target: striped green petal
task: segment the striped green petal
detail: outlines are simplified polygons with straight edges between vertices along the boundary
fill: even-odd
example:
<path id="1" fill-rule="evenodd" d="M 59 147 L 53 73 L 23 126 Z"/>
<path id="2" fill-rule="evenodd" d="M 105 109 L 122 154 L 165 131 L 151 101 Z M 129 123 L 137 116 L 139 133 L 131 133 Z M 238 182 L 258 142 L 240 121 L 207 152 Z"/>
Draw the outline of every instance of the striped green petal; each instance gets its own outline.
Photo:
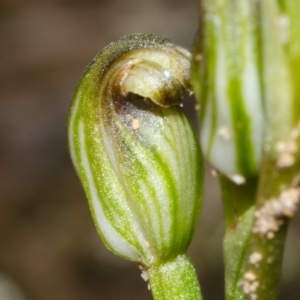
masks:
<path id="1" fill-rule="evenodd" d="M 71 156 L 86 193 L 94 220 L 99 233 L 107 247 L 117 254 L 130 260 L 137 261 L 148 267 L 165 261 L 186 251 L 192 236 L 200 210 L 203 179 L 203 165 L 196 134 L 178 106 L 181 102 L 184 88 L 189 88 L 189 80 L 190 56 L 188 52 L 172 44 L 166 39 L 154 35 L 134 34 L 126 37 L 110 45 L 100 52 L 81 78 L 73 97 L 69 119 L 69 141 Z"/>
<path id="2" fill-rule="evenodd" d="M 260 67 L 260 58 L 258 54 L 259 42 L 258 28 L 255 1 L 241 0 L 204 0 L 202 4 L 204 13 L 200 35 L 197 42 L 193 59 L 192 76 L 192 83 L 197 98 L 201 105 L 200 115 L 201 129 L 201 143 L 204 154 L 210 163 L 219 171 L 234 180 L 242 181 L 244 177 L 251 177 L 257 175 L 261 159 L 264 128 L 264 107 L 262 99 Z"/>

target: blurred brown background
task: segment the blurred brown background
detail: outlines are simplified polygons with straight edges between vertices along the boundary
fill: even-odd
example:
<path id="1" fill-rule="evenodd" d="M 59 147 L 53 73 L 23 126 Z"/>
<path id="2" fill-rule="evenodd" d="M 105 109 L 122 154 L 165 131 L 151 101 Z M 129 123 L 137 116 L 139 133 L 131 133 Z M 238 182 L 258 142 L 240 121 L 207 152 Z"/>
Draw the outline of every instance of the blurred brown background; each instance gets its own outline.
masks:
<path id="1" fill-rule="evenodd" d="M 66 136 L 66 120 L 72 92 L 85 67 L 104 46 L 126 34 L 137 32 L 149 32 L 165 35 L 177 44 L 190 48 L 197 28 L 197 0 L 84 0 L 0 0 L 0 215 L 0 300 L 54 300 L 151 299 L 151 296 L 136 264 L 122 260 L 106 250 L 95 231 L 83 192 L 69 159 Z M 190 248 L 189 253 L 197 268 L 204 295 L 208 300 L 223 300 L 223 268 L 221 247 L 223 231 L 223 220 L 221 203 L 216 182 L 208 175 L 204 208 L 195 238 Z M 286 254 L 281 296 L 282 300 L 300 300 L 300 221 L 298 215 L 290 232 Z M 186 107 L 194 107 L 192 102 Z"/>

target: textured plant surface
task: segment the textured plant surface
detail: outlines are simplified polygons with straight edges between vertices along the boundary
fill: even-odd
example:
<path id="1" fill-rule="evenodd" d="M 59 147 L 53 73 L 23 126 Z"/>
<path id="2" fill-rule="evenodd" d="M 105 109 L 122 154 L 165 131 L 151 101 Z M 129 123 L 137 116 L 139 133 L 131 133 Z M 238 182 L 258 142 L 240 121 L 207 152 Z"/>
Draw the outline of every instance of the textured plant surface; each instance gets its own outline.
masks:
<path id="1" fill-rule="evenodd" d="M 203 178 L 203 166 L 197 139 L 194 131 L 178 106 L 182 102 L 184 88 L 189 88 L 190 55 L 187 51 L 175 46 L 165 39 L 158 36 L 137 34 L 128 36 L 104 49 L 96 58 L 85 72 L 74 94 L 69 121 L 69 136 L 71 155 L 78 174 L 83 184 L 98 231 L 107 247 L 118 255 L 141 264 L 146 280 L 148 268 L 153 295 L 158 299 L 168 299 L 174 288 L 178 291 L 178 299 L 200 299 L 199 286 L 195 272 L 185 254 L 195 228 L 201 205 Z"/>

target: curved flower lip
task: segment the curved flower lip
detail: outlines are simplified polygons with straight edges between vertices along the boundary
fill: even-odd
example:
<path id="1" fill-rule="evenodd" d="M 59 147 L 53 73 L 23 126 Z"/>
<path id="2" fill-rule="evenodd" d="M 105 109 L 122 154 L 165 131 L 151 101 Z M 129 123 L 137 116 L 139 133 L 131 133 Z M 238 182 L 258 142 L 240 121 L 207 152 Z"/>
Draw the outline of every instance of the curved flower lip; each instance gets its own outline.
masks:
<path id="1" fill-rule="evenodd" d="M 110 45 L 101 52 L 87 70 L 80 81 L 74 95 L 69 120 L 69 142 L 72 159 L 85 190 L 97 229 L 107 247 L 117 254 L 131 260 L 137 261 L 148 267 L 159 263 L 186 251 L 192 236 L 200 211 L 203 180 L 203 163 L 196 135 L 188 121 L 177 106 L 182 100 L 183 87 L 189 87 L 189 54 L 184 50 L 173 45 L 166 39 L 152 35 L 133 35 L 122 39 L 118 42 Z"/>
<path id="2" fill-rule="evenodd" d="M 129 93 L 133 93 L 142 97 L 151 99 L 155 103 L 161 106 L 167 107 L 173 105 L 179 105 L 182 101 L 184 88 L 181 83 L 174 74 L 157 63 L 149 60 L 143 61 L 139 59 L 132 61 L 132 60 L 126 65 L 119 83 L 122 95 L 126 97 Z M 151 72 L 148 71 L 151 66 Z"/>

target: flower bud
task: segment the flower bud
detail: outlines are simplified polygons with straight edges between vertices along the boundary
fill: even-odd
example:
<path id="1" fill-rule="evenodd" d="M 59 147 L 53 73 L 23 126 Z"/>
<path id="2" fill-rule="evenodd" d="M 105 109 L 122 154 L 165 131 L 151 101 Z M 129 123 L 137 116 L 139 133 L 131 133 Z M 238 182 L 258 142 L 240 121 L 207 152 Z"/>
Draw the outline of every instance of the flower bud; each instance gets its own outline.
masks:
<path id="1" fill-rule="evenodd" d="M 204 155 L 217 170 L 234 180 L 242 182 L 244 177 L 249 177 L 257 175 L 261 160 L 264 129 L 264 110 L 262 98 L 260 73 L 259 66 L 257 22 L 255 9 L 257 4 L 253 1 L 241 0 L 236 1 L 204 0 L 203 5 L 204 12 L 200 35 L 195 46 L 192 71 L 192 83 L 196 96 L 200 103 L 201 143 Z"/>
<path id="2" fill-rule="evenodd" d="M 166 261 L 186 251 L 194 231 L 200 210 L 203 179 L 203 165 L 196 134 L 178 106 L 182 100 L 184 88 L 188 88 L 189 79 L 190 57 L 188 52 L 172 44 L 166 39 L 153 35 L 135 34 L 123 38 L 105 48 L 95 59 L 85 72 L 78 85 L 74 94 L 69 119 L 69 141 L 71 157 L 85 190 L 96 227 L 106 246 L 116 254 L 128 259 L 139 262 L 146 267 Z"/>
<path id="3" fill-rule="evenodd" d="M 265 97 L 265 106 L 267 123 L 266 126 L 265 151 L 266 157 L 271 160 L 276 160 L 277 169 L 284 170 L 293 166 L 298 174 L 297 162 L 300 158 L 299 148 L 300 106 L 300 21 L 299 17 L 300 7 L 300 1 L 291 0 L 285 0 L 281 2 L 268 0 L 261 3 L 261 17 L 262 57 L 263 82 Z"/>

